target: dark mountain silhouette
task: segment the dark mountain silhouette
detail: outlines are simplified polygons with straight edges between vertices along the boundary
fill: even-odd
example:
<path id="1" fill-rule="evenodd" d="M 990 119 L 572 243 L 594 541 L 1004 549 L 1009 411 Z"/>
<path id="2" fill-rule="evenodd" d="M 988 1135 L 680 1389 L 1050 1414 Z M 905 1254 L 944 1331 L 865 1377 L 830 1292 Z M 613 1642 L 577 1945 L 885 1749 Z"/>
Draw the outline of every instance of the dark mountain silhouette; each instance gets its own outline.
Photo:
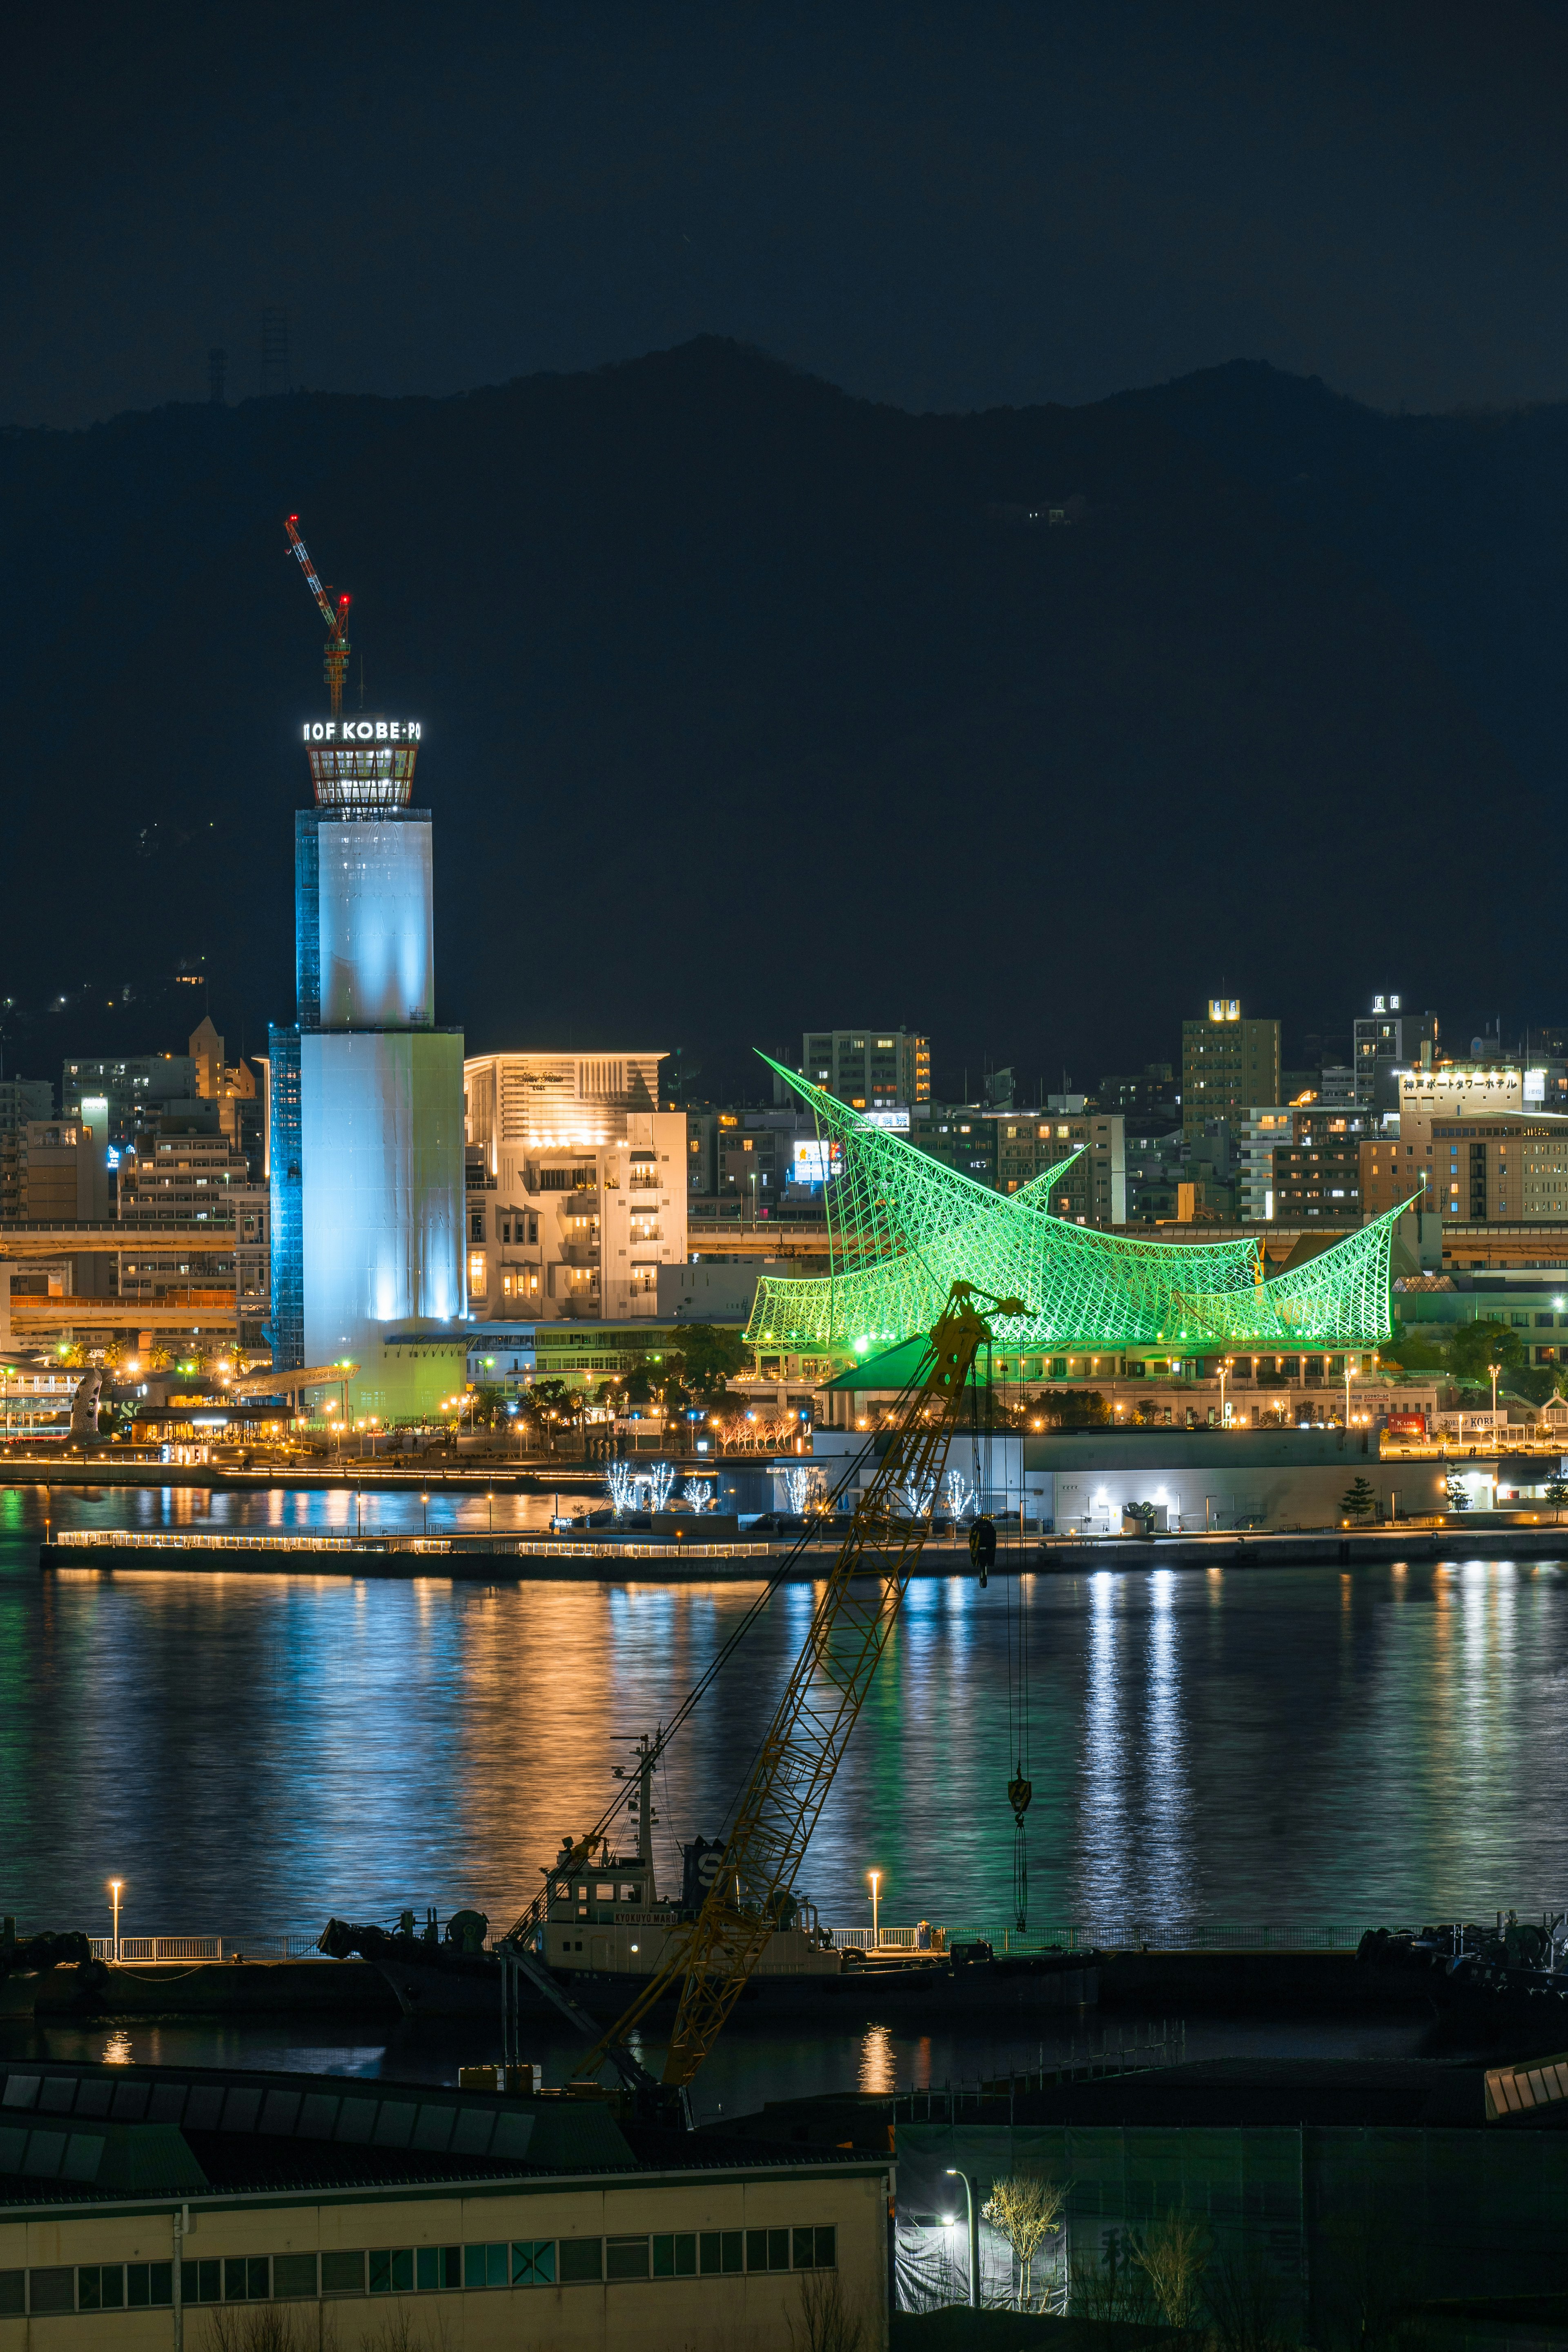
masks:
<path id="1" fill-rule="evenodd" d="M 321 713 L 321 627 L 284 541 L 281 515 L 296 509 L 324 577 L 353 593 L 353 697 L 426 722 L 419 796 L 437 814 L 438 1010 L 473 1045 L 686 1045 L 705 1090 L 742 1080 L 749 1044 L 789 1047 L 808 1021 L 900 1020 L 933 1032 L 939 1085 L 993 1060 L 1077 1081 L 1178 1049 L 1180 1018 L 1221 984 L 1300 1026 L 1342 1034 L 1368 988 L 1404 987 L 1466 1036 L 1485 1013 L 1539 1023 L 1566 1014 L 1552 927 L 1525 920 L 1516 866 L 1554 871 L 1568 413 L 1391 419 L 1261 366 L 1241 364 L 1090 407 L 918 417 L 860 402 L 733 344 L 709 340 L 583 377 L 534 377 L 445 402 L 312 396 L 130 415 L 82 434 L 12 433 L 0 441 L 8 877 L 3 971 L 8 1067 L 54 1073 L 60 1053 L 172 1045 L 195 991 L 155 992 L 179 959 L 205 957 L 213 1013 L 231 1038 L 292 1013 L 290 812 L 308 793 L 299 723 Z"/>

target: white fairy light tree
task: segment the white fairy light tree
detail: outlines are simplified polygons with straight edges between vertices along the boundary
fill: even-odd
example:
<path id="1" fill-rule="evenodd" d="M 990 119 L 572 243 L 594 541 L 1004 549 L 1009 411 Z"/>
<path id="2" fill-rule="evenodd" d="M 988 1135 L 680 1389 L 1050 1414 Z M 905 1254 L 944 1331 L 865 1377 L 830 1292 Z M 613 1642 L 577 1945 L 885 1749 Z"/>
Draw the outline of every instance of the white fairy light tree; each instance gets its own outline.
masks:
<path id="1" fill-rule="evenodd" d="M 711 1486 L 705 1480 L 691 1478 L 686 1481 L 682 1489 L 682 1500 L 690 1510 L 700 1514 L 710 1507 L 713 1498 Z"/>
<path id="2" fill-rule="evenodd" d="M 917 1484 L 914 1480 L 908 1480 L 896 1489 L 897 1497 L 910 1517 L 915 1520 L 922 1519 L 930 1514 L 935 1498 L 935 1483 L 933 1479 Z"/>
<path id="3" fill-rule="evenodd" d="M 795 1466 L 784 1470 L 783 1478 L 788 1508 L 793 1515 L 804 1515 L 820 1504 L 824 1491 L 822 1474 L 817 1469 L 802 1466 Z"/>
<path id="4" fill-rule="evenodd" d="M 675 1483 L 676 1472 L 673 1465 L 661 1462 L 653 1465 L 651 1470 L 644 1475 L 648 1494 L 650 1512 L 660 1512 L 664 1510 Z"/>
<path id="5" fill-rule="evenodd" d="M 610 1499 L 616 1518 L 624 1517 L 634 1508 L 638 1480 L 633 1466 L 626 1461 L 616 1460 L 609 1464 L 607 1479 Z"/>
<path id="6" fill-rule="evenodd" d="M 977 1500 L 977 1492 L 969 1483 L 962 1470 L 955 1466 L 949 1466 L 943 1484 L 943 1494 L 946 1511 L 951 1517 L 957 1519 L 963 1517 L 973 1510 Z"/>

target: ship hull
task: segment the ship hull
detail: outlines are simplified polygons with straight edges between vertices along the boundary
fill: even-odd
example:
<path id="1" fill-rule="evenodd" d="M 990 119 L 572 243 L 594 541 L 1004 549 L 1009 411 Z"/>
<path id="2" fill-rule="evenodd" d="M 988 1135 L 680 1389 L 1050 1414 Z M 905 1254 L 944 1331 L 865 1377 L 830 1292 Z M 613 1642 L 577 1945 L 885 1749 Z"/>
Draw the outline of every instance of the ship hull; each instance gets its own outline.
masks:
<path id="1" fill-rule="evenodd" d="M 1099 1997 L 1099 1969 L 1089 1956 L 1043 1954 L 952 1967 L 945 1965 L 875 1966 L 834 1973 L 753 1974 L 741 1992 L 738 2007 L 752 2016 L 861 2019 L 899 2013 L 954 2017 L 1094 2005 Z M 376 1954 L 373 1958 L 407 2018 L 500 2017 L 501 2001 L 500 1964 L 490 1956 L 466 1955 L 441 1961 Z M 628 1972 L 555 1970 L 563 1990 L 594 2018 L 610 2024 L 622 2015 L 647 1979 Z M 521 2022 L 559 2031 L 563 2012 L 521 1979 L 515 1987 Z M 674 2009 L 678 1987 L 652 2012 Z"/>

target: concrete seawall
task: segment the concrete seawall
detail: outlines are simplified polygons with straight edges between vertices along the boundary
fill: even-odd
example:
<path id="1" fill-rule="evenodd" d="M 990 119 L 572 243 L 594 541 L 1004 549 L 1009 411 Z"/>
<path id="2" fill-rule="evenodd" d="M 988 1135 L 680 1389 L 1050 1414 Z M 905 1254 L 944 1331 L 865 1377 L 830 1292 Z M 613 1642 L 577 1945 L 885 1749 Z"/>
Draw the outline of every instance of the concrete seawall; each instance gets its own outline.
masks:
<path id="1" fill-rule="evenodd" d="M 795 1550 L 775 1540 L 764 1554 L 746 1548 L 734 1556 L 702 1556 L 672 1543 L 635 1552 L 606 1539 L 589 1545 L 566 1539 L 526 1552 L 476 1548 L 444 1553 L 348 1547 L 268 1549 L 258 1545 L 116 1543 L 97 1547 L 47 1543 L 39 1548 L 39 1567 L 45 1571 L 260 1574 L 476 1581 L 752 1582 L 783 1574 L 792 1580 L 813 1580 L 825 1575 L 837 1551 L 835 1542 L 809 1543 Z M 1478 1524 L 1434 1528 L 1306 1530 L 1263 1534 L 1004 1541 L 992 1576 L 1039 1573 L 1056 1575 L 1172 1569 L 1242 1570 L 1279 1566 L 1340 1569 L 1392 1564 L 1501 1560 L 1568 1561 L 1568 1527 Z M 927 1541 L 916 1574 L 922 1577 L 973 1576 L 966 1542 L 942 1538 Z"/>

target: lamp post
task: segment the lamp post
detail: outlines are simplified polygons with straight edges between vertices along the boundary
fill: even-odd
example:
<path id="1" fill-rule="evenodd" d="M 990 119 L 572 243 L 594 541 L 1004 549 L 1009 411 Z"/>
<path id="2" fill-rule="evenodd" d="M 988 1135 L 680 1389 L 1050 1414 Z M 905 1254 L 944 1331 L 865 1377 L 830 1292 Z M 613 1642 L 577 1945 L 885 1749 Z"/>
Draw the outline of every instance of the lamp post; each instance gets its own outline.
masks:
<path id="1" fill-rule="evenodd" d="M 970 2308 L 979 2308 L 979 2260 L 978 2221 L 971 2181 L 967 2173 L 957 2168 L 946 2168 L 947 2177 L 959 2178 L 965 2189 L 969 2255 L 968 2300 Z"/>
<path id="2" fill-rule="evenodd" d="M 1356 1375 L 1355 1370 L 1347 1359 L 1344 1375 L 1345 1388 L 1345 1406 L 1344 1422 L 1347 1431 L 1351 1425 L 1352 1413 L 1351 1403 L 1351 1382 Z"/>
<path id="3" fill-rule="evenodd" d="M 113 1958 L 118 1963 L 120 1957 L 120 1925 L 121 1895 L 124 1882 L 116 1879 L 110 1882 L 110 1889 L 111 1895 Z"/>
<path id="4" fill-rule="evenodd" d="M 868 1874 L 870 1882 L 873 1914 L 873 1948 L 879 1948 L 879 1883 L 882 1873 L 879 1870 L 872 1870 Z"/>
<path id="5" fill-rule="evenodd" d="M 1226 1379 L 1234 1367 L 1234 1358 L 1226 1357 L 1221 1360 L 1219 1376 L 1220 1383 L 1220 1416 L 1222 1428 L 1228 1425 L 1226 1392 Z"/>
<path id="6" fill-rule="evenodd" d="M 1498 1408 L 1498 1381 L 1502 1366 L 1494 1363 L 1488 1366 L 1488 1370 L 1490 1376 L 1492 1393 L 1492 1411 L 1494 1433 Z"/>
<path id="7" fill-rule="evenodd" d="M 421 1494 L 421 1499 L 423 1509 L 423 1535 L 427 1540 L 428 1531 L 428 1506 L 429 1498 L 428 1492 Z"/>

